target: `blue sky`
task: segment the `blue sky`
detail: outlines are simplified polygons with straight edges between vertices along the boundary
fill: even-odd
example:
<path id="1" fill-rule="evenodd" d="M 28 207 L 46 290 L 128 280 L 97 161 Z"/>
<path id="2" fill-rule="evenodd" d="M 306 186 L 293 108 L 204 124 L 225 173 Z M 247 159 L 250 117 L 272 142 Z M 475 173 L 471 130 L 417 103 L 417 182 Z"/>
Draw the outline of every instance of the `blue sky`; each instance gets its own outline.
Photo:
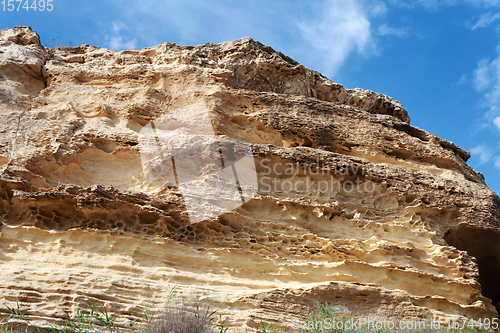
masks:
<path id="1" fill-rule="evenodd" d="M 500 194 L 500 61 L 500 0 L 311 0 L 307 1 L 275 0 L 271 4 L 261 0 L 248 1 L 168 0 L 52 0 L 53 11 L 4 11 L 0 2 L 0 29 L 21 25 L 28 25 L 38 32 L 44 45 L 49 46 L 89 44 L 114 49 L 141 48 L 167 42 L 195 45 L 210 42 L 216 43 L 249 36 L 284 53 L 308 67 L 318 71 L 349 88 L 359 87 L 386 94 L 402 102 L 412 118 L 412 124 L 453 142 L 472 153 L 469 164 L 485 175 L 487 184 Z"/>

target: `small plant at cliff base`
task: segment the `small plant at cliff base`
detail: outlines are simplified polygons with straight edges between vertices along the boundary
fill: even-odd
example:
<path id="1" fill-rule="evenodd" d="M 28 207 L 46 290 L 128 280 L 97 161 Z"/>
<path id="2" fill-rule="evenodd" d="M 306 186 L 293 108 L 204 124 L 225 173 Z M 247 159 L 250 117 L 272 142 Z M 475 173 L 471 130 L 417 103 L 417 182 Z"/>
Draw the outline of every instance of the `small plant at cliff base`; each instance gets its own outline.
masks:
<path id="1" fill-rule="evenodd" d="M 97 308 L 95 304 L 89 305 L 90 311 L 89 313 L 85 313 L 79 309 L 77 310 L 77 314 L 74 319 L 67 319 L 65 325 L 56 325 L 47 330 L 51 333 L 66 333 L 73 332 L 77 333 L 98 332 L 105 332 L 116 333 L 121 332 L 115 328 L 115 315 L 109 315 L 103 302 L 101 307 Z"/>
<path id="2" fill-rule="evenodd" d="M 222 315 L 219 315 L 219 333 L 225 333 L 229 330 L 227 329 L 229 328 L 225 327 L 224 328 L 225 320 L 222 320 Z"/>
<path id="3" fill-rule="evenodd" d="M 160 313 L 156 319 L 149 318 L 147 308 L 144 312 L 145 322 L 135 322 L 134 328 L 125 330 L 128 331 L 146 333 L 227 333 L 228 328 L 224 326 L 225 322 L 220 314 L 218 319 L 215 317 L 216 311 L 212 311 L 209 306 L 205 307 L 201 307 L 196 303 L 194 308 L 187 305 L 183 300 L 179 301 L 174 298 L 175 285 L 170 291 L 169 301 L 165 307 Z M 96 307 L 94 304 L 88 305 L 90 310 L 85 312 L 78 309 L 75 318 L 67 319 L 63 325 L 54 325 L 46 331 L 50 333 L 95 333 L 99 332 L 120 333 L 125 331 L 120 330 L 116 327 L 115 320 L 115 315 L 110 315 L 103 302 L 102 307 Z M 9 313 L 8 319 L 16 319 L 27 326 L 23 330 L 15 329 L 7 323 L 3 324 L 0 321 L 0 333 L 28 333 L 29 329 L 40 331 L 38 328 L 30 327 L 30 323 L 25 313 L 21 312 L 19 303 L 16 308 L 6 307 Z M 214 329 L 214 322 L 218 321 L 218 328 Z"/>
<path id="4" fill-rule="evenodd" d="M 260 328 L 262 333 L 278 333 L 285 332 L 285 328 L 284 330 L 280 325 L 276 325 L 271 323 L 267 323 L 267 325 L 262 321 L 261 320 Z M 286 332 L 288 332 L 287 330 Z"/>
<path id="5" fill-rule="evenodd" d="M 142 333 L 227 333 L 228 329 L 225 325 L 225 321 L 220 314 L 217 321 L 216 315 L 217 310 L 210 310 L 210 306 L 202 307 L 196 302 L 194 308 L 189 306 L 184 298 L 176 298 L 174 294 L 177 286 L 176 284 L 170 291 L 169 296 L 169 301 L 161 311 L 154 319 L 150 320 L 146 317 L 148 324 L 142 326 L 139 330 Z M 214 326 L 216 321 L 218 323 L 217 330 Z"/>
<path id="6" fill-rule="evenodd" d="M 269 332 L 269 331 L 271 324 L 270 322 L 268 325 L 265 325 L 262 321 L 261 323 L 261 328 L 263 333 L 265 333 Z"/>
<path id="7" fill-rule="evenodd" d="M 117 333 L 121 331 L 116 330 L 115 323 L 115 316 L 110 316 L 107 311 L 104 304 L 98 308 L 94 305 L 89 305 L 90 309 L 89 313 L 84 313 L 79 309 L 74 319 L 67 319 L 64 325 L 55 325 L 48 329 L 48 332 L 53 333 L 66 333 L 73 332 L 77 333 L 104 332 Z M 7 306 L 7 308 L 10 313 L 9 319 L 10 318 L 20 319 L 26 323 L 26 328 L 23 330 L 17 330 L 9 327 L 7 323 L 1 330 L 2 333 L 27 333 L 30 326 L 30 323 L 25 314 L 21 313 L 19 303 L 17 303 L 17 308 L 11 308 Z"/>
<path id="8" fill-rule="evenodd" d="M 169 302 L 158 316 L 158 317 L 152 320 L 143 330 L 144 333 L 168 333 L 172 332 L 179 333 L 215 333 L 216 331 L 212 326 L 214 320 L 216 311 L 211 311 L 209 306 L 202 308 L 200 306 L 196 305 L 195 309 L 191 309 L 182 301 L 176 300 L 174 299 Z M 225 332 L 228 330 L 221 325 L 220 332 Z"/>
<path id="9" fill-rule="evenodd" d="M 23 314 L 20 310 L 19 302 L 16 302 L 16 308 L 11 308 L 7 306 L 6 307 L 9 313 L 9 315 L 8 319 L 12 318 L 17 319 L 19 319 L 26 322 L 26 326 L 25 330 L 14 330 L 13 328 L 9 328 L 9 324 L 4 324 L 4 327 L 2 328 L 2 332 L 7 333 L 15 333 L 19 332 L 27 333 L 28 331 L 29 325 L 29 321 L 25 318 L 25 314 Z"/>

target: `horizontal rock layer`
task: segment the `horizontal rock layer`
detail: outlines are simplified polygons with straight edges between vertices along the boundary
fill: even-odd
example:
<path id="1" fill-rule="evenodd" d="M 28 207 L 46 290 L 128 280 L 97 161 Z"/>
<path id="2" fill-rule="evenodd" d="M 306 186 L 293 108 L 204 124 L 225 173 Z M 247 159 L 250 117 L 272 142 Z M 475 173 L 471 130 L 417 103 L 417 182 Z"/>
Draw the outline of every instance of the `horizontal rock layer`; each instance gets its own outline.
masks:
<path id="1" fill-rule="evenodd" d="M 353 315 L 407 318 L 498 317 L 495 307 L 500 301 L 500 228 L 499 197 L 485 186 L 483 176 L 465 163 L 471 155 L 452 143 L 411 125 L 409 116 L 400 103 L 384 95 L 359 89 L 347 89 L 264 45 L 247 38 L 215 45 L 183 46 L 167 43 L 150 48 L 118 52 L 86 45 L 53 49 L 43 48 L 36 33 L 26 26 L 0 31 L 0 262 L 3 273 L 0 277 L 1 313 L 6 318 L 6 307 L 18 303 L 34 325 L 47 326 L 75 313 L 86 304 L 104 302 L 108 310 L 119 314 L 119 325 L 129 325 L 146 308 L 159 307 L 168 300 L 171 288 L 218 308 L 229 326 L 247 330 L 258 327 L 262 321 L 277 321 L 286 326 L 313 308 L 316 301 L 347 307 Z M 251 199 L 238 207 L 195 223 L 190 218 L 187 196 L 179 187 L 148 179 L 140 137 L 143 130 L 165 115 L 182 112 L 197 104 L 208 110 L 216 138 L 248 145 L 254 160 L 258 185 Z M 212 173 L 202 168 L 196 176 L 203 180 L 202 189 L 210 188 Z M 227 193 L 222 190 L 199 204 L 212 204 Z M 209 161 L 209 154 L 201 149 L 194 162 Z M 180 120 L 193 128 L 200 124 L 194 117 Z M 151 172 L 160 170 L 161 163 L 153 165 Z"/>

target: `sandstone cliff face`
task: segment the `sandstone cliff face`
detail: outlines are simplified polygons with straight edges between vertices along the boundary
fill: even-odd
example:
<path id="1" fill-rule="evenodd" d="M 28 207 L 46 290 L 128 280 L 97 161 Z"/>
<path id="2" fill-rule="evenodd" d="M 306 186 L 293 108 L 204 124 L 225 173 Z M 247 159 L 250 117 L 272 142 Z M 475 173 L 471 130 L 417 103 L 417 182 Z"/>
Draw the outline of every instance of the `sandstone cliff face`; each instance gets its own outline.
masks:
<path id="1" fill-rule="evenodd" d="M 469 154 L 452 143 L 411 125 L 406 110 L 393 98 L 360 89 L 349 90 L 262 44 L 247 38 L 217 45 L 183 46 L 168 43 L 136 51 L 118 52 L 86 45 L 53 49 L 43 48 L 36 33 L 24 26 L 0 32 L 0 311 L 18 302 L 33 324 L 43 326 L 71 315 L 88 303 L 104 301 L 109 311 L 117 313 L 123 326 L 145 307 L 156 308 L 166 301 L 172 286 L 218 308 L 228 325 L 246 330 L 259 326 L 261 320 L 287 323 L 312 309 L 316 301 L 345 306 L 356 316 L 372 315 L 407 318 L 498 317 L 495 307 L 500 301 L 500 199 L 484 184 L 483 177 L 466 164 Z M 186 192 L 149 179 L 139 133 L 163 116 L 188 109 L 195 104 L 207 110 L 217 138 L 236 142 L 230 153 L 238 154 L 239 144 L 248 143 L 253 158 L 258 186 L 241 206 L 194 223 L 187 208 Z M 207 187 L 213 173 L 200 167 L 197 174 Z M 220 191 L 199 204 L 212 203 L 227 192 Z M 197 127 L 197 117 L 185 117 L 183 125 Z M 204 161 L 209 154 L 201 148 L 195 161 Z"/>

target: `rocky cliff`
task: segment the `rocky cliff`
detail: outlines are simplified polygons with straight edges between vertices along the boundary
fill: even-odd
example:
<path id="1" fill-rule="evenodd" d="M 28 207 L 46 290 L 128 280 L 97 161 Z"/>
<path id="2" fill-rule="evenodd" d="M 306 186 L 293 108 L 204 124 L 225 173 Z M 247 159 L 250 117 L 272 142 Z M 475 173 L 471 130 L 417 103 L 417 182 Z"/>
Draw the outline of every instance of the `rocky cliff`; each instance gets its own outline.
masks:
<path id="1" fill-rule="evenodd" d="M 36 33 L 26 26 L 0 31 L 0 315 L 7 317 L 6 307 L 18 304 L 34 325 L 45 326 L 74 314 L 87 304 L 104 302 L 108 310 L 119 315 L 120 326 L 138 318 L 144 307 L 155 308 L 167 301 L 171 287 L 218 308 L 229 326 L 249 330 L 264 321 L 279 321 L 285 325 L 312 309 L 316 301 L 347 307 L 353 315 L 408 318 L 496 317 L 500 299 L 500 200 L 485 184 L 482 176 L 465 163 L 470 154 L 450 142 L 409 124 L 411 119 L 400 103 L 384 95 L 359 89 L 347 89 L 270 48 L 248 38 L 225 43 L 184 46 L 167 43 L 149 48 L 119 52 L 91 46 L 43 48 Z"/>

